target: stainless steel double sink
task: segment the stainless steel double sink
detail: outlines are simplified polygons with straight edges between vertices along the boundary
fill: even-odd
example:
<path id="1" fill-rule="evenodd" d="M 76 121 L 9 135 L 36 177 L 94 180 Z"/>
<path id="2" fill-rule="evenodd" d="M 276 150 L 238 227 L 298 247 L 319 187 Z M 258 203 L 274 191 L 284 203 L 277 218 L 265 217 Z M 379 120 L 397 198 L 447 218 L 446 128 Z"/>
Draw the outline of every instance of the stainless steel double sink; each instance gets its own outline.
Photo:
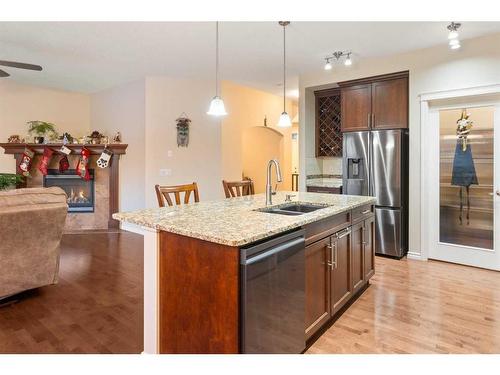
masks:
<path id="1" fill-rule="evenodd" d="M 317 204 L 297 202 L 287 204 L 283 204 L 262 208 L 255 210 L 258 211 L 268 213 L 286 215 L 291 216 L 295 216 L 304 214 L 312 212 L 329 207 L 331 205 L 321 204 Z"/>

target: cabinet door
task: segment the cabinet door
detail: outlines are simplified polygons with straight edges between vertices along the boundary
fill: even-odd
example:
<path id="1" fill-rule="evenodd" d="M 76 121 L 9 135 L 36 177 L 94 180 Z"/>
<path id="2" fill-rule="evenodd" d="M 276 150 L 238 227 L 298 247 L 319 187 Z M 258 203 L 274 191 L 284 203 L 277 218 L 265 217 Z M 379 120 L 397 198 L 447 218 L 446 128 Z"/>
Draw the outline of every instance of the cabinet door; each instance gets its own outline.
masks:
<path id="1" fill-rule="evenodd" d="M 335 236 L 332 236 L 332 259 L 333 267 L 331 273 L 331 306 L 332 314 L 337 313 L 345 304 L 350 298 L 352 294 L 351 269 L 351 253 L 350 255 L 351 231 L 349 227 L 339 233 Z"/>
<path id="2" fill-rule="evenodd" d="M 361 85 L 341 88 L 341 114 L 342 112 L 341 126 L 342 132 L 367 130 L 370 128 L 371 104 L 371 84 L 367 84 Z"/>
<path id="3" fill-rule="evenodd" d="M 351 249 L 352 267 L 352 287 L 353 293 L 357 292 L 364 284 L 365 277 L 364 276 L 364 247 L 363 242 L 364 222 L 360 222 L 352 227 Z"/>
<path id="4" fill-rule="evenodd" d="M 373 216 L 370 218 L 365 220 L 363 228 L 364 228 L 363 238 L 364 246 L 364 279 L 367 281 L 374 275 L 375 271 L 375 217 Z"/>
<path id="5" fill-rule="evenodd" d="M 305 254 L 306 270 L 306 320 L 305 325 L 306 339 L 312 335 L 329 319 L 331 311 L 330 310 L 330 246 L 331 244 L 330 237 L 325 238 L 306 247 Z"/>
<path id="6" fill-rule="evenodd" d="M 371 127 L 374 129 L 387 129 L 408 128 L 408 78 L 401 78 L 376 82 L 372 83 L 372 116 Z"/>

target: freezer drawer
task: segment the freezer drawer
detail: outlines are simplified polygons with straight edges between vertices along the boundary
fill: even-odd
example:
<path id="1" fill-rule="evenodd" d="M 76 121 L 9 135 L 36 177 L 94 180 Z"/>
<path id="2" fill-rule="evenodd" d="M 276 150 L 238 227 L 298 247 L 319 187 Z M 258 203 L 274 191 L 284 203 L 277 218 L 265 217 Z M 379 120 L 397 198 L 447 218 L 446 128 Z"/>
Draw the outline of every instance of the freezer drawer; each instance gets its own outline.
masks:
<path id="1" fill-rule="evenodd" d="M 402 213 L 400 209 L 381 208 L 375 207 L 376 225 L 375 223 L 376 229 L 375 233 L 376 237 L 376 246 L 375 250 L 377 254 L 399 257 L 403 256 L 405 252 L 403 248 L 402 237 Z"/>

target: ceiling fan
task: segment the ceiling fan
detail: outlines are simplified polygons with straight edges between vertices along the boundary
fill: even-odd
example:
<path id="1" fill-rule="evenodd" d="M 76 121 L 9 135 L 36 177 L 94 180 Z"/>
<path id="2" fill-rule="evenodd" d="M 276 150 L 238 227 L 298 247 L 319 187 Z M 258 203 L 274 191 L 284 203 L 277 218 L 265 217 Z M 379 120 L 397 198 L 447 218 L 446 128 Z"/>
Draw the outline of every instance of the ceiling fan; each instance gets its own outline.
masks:
<path id="1" fill-rule="evenodd" d="M 15 68 L 31 70 L 40 71 L 42 70 L 42 67 L 38 65 L 24 63 L 8 61 L 0 60 L 0 66 L 12 67 Z M 1 69 L 0 70 L 0 78 L 8 77 L 11 75 L 10 74 Z"/>

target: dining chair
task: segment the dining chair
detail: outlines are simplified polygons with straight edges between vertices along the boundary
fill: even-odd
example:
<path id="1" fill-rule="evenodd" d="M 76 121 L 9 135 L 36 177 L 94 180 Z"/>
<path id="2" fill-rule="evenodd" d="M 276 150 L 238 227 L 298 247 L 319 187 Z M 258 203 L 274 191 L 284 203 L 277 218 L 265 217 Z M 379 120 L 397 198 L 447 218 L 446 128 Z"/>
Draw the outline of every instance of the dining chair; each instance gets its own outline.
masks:
<path id="1" fill-rule="evenodd" d="M 242 181 L 229 181 L 223 180 L 222 182 L 226 198 L 229 198 L 239 196 L 255 195 L 253 181 L 250 179 L 245 179 Z"/>
<path id="2" fill-rule="evenodd" d="M 165 200 L 169 206 L 173 206 L 174 203 L 171 197 L 172 193 L 174 197 L 176 206 L 181 204 L 181 193 L 184 192 L 185 193 L 183 201 L 184 204 L 188 204 L 192 192 L 194 197 L 194 202 L 199 202 L 199 193 L 197 183 L 193 182 L 192 184 L 179 185 L 173 186 L 165 186 L 155 185 L 155 189 L 158 201 L 160 207 L 165 207 Z"/>

